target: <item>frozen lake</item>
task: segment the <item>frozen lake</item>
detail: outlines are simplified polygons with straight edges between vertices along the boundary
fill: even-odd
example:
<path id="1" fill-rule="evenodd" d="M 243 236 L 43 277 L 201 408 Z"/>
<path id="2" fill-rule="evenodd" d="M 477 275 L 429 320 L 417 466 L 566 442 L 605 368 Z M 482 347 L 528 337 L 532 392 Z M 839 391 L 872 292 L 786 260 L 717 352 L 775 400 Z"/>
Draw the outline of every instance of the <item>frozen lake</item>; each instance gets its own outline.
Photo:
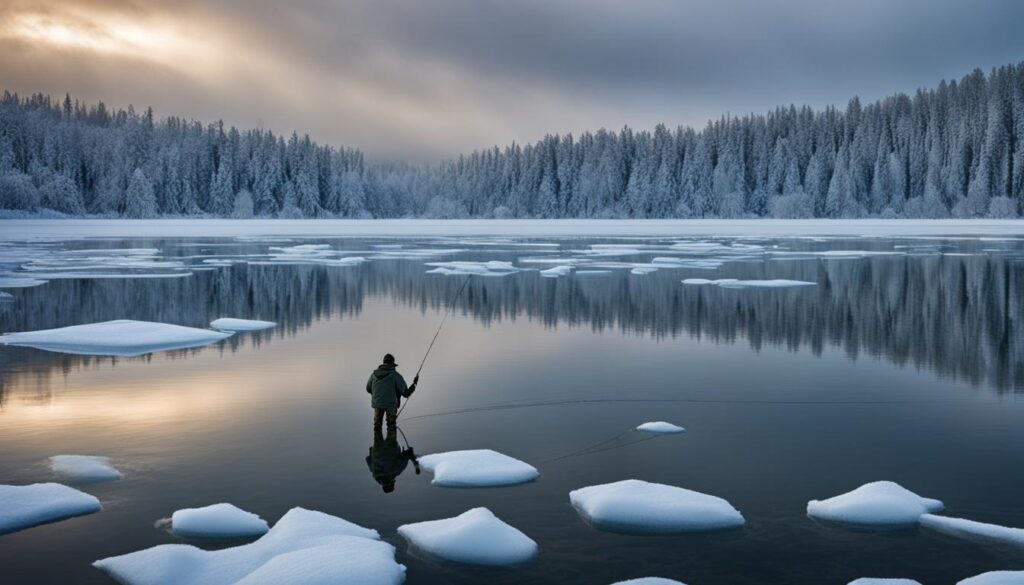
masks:
<path id="1" fill-rule="evenodd" d="M 314 233 L 298 224 L 249 222 L 0 222 L 0 307 L 0 330 L 15 333 L 129 318 L 205 329 L 218 317 L 276 321 L 276 328 L 237 334 L 209 345 L 132 357 L 90 356 L 0 344 L 0 484 L 57 481 L 48 459 L 59 454 L 106 455 L 123 479 L 75 486 L 99 498 L 105 508 L 97 513 L 0 536 L 0 583 L 114 583 L 91 562 L 168 542 L 228 546 L 177 537 L 154 524 L 181 509 L 228 502 L 274 523 L 295 505 L 325 512 L 376 530 L 394 546 L 412 584 L 606 583 L 653 574 L 696 585 L 846 583 L 860 577 L 906 577 L 926 583 L 951 583 L 989 570 L 1024 569 L 1022 547 L 966 540 L 921 527 L 882 531 L 850 530 L 807 518 L 807 501 L 826 499 L 875 480 L 890 480 L 945 505 L 949 516 L 1024 528 L 1024 228 L 1020 222 L 935 223 L 789 222 L 700 224 L 691 222 L 552 223 L 540 229 L 518 222 L 416 222 L 315 224 Z M 489 448 L 537 467 L 541 476 L 532 483 L 488 489 L 441 488 L 408 466 L 385 494 L 366 463 L 374 442 L 365 382 L 386 351 L 410 380 L 447 306 L 468 277 L 399 425 L 417 454 Z M 743 514 L 743 528 L 677 535 L 630 535 L 601 531 L 584 521 L 568 501 L 570 490 L 629 479 L 663 483 L 724 498 Z M 443 561 L 409 549 L 397 526 L 457 516 L 481 505 L 538 543 L 538 557 L 516 567 L 488 568 Z M 686 433 L 653 435 L 634 430 L 649 420 L 685 426 Z"/>

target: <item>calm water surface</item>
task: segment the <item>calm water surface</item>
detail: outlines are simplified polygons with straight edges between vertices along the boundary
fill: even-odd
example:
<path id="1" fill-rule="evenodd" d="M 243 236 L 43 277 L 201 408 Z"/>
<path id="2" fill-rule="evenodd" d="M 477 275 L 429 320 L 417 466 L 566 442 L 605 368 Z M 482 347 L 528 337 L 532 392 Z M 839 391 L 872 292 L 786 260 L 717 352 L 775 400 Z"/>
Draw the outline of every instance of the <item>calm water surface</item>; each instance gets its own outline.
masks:
<path id="1" fill-rule="evenodd" d="M 939 585 L 995 569 L 1024 569 L 1024 549 L 949 538 L 923 529 L 863 533 L 818 524 L 805 516 L 805 504 L 884 478 L 946 503 L 949 515 L 1024 528 L 1024 240 L 783 239 L 743 242 L 765 247 L 713 269 L 679 268 L 635 276 L 626 265 L 665 255 L 673 240 L 544 240 L 556 246 L 518 246 L 524 242 L 323 239 L 285 242 L 210 240 L 96 240 L 39 244 L 48 250 L 157 247 L 161 259 L 210 268 L 181 279 L 57 279 L 38 287 L 12 290 L 14 301 L 0 303 L 0 330 L 17 331 L 127 318 L 203 327 L 217 317 L 262 318 L 281 323 L 274 331 L 238 335 L 218 345 L 135 358 L 83 357 L 0 345 L 0 483 L 53 481 L 46 458 L 61 453 L 107 454 L 126 475 L 122 481 L 82 486 L 104 502 L 100 513 L 0 536 L 0 583 L 112 583 L 91 561 L 179 540 L 153 525 L 177 509 L 227 501 L 274 522 L 294 505 L 320 510 L 378 530 L 396 547 L 411 583 L 602 583 L 654 574 L 700 585 L 775 583 L 845 583 L 860 576 L 905 577 Z M 595 244 L 632 245 L 639 249 L 588 259 L 611 273 L 546 279 L 533 270 L 501 277 L 473 277 L 457 301 L 400 426 L 417 453 L 488 447 L 532 463 L 543 473 L 537 483 L 511 488 L 468 490 L 438 488 L 408 467 L 389 495 L 374 481 L 365 460 L 373 440 L 365 380 L 384 352 L 392 352 L 410 378 L 462 277 L 426 273 L 425 261 L 500 260 L 542 270 Z M 677 485 L 727 498 L 748 520 L 743 530 L 678 536 L 631 536 L 599 532 L 583 522 L 568 503 L 570 489 L 631 478 Z M 540 558 L 522 568 L 480 569 L 431 560 L 410 551 L 395 531 L 400 524 L 453 516 L 482 505 L 540 543 Z M 251 262 L 265 260 L 271 246 L 324 243 L 370 260 L 357 266 Z M 813 287 L 733 290 L 680 283 L 695 278 L 787 278 L 817 282 Z M 652 419 L 685 425 L 687 434 L 646 439 L 629 429 Z M 829 249 L 890 252 L 884 255 L 822 256 Z"/>

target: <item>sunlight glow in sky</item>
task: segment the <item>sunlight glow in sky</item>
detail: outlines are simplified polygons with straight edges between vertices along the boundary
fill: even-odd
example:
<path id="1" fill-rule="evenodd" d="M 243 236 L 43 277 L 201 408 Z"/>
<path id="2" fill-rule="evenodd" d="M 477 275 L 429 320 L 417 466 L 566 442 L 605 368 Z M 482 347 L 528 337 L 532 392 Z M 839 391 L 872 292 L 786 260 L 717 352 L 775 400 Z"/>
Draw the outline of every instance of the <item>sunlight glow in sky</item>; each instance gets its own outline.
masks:
<path id="1" fill-rule="evenodd" d="M 758 0 L 639 0 L 625 5 L 617 0 L 431 0 L 340 0 L 336 2 L 241 0 L 0 0 L 0 88 L 26 94 L 40 92 L 122 107 L 154 107 L 158 116 L 174 115 L 289 133 L 294 130 L 333 145 L 359 147 L 376 159 L 437 160 L 479 148 L 535 141 L 547 134 L 622 127 L 651 128 L 656 124 L 700 126 L 724 114 L 760 113 L 788 103 L 843 106 L 855 94 L 868 101 L 937 84 L 939 80 L 1024 59 L 1024 38 L 1017 23 L 1024 21 L 1024 4 L 1016 0 L 985 0 L 976 4 L 951 0 L 861 1 L 781 0 L 769 3 Z"/>

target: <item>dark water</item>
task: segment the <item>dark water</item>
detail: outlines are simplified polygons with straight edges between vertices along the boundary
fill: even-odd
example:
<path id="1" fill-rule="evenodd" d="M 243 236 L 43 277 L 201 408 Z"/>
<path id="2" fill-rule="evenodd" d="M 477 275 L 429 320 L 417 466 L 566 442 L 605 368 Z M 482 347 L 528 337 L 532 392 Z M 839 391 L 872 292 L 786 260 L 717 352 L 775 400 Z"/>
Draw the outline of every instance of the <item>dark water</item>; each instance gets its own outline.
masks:
<path id="1" fill-rule="evenodd" d="M 127 318 L 200 326 L 222 316 L 272 319 L 282 324 L 270 332 L 238 335 L 219 345 L 129 359 L 61 355 L 27 348 L 0 347 L 0 483 L 53 481 L 45 460 L 57 453 L 107 454 L 125 474 L 124 480 L 82 487 L 105 504 L 101 513 L 0 536 L 0 583 L 112 583 L 89 564 L 94 560 L 178 540 L 153 525 L 177 509 L 227 501 L 274 521 L 293 505 L 320 510 L 381 531 L 408 567 L 408 583 L 601 583 L 656 574 L 698 585 L 773 583 L 844 583 L 861 576 L 904 577 L 941 585 L 992 569 L 1024 569 L 1024 549 L 950 538 L 924 529 L 861 533 L 821 525 L 805 517 L 805 504 L 884 478 L 946 503 L 948 515 L 1024 528 L 1024 244 L 1020 241 L 915 241 L 858 239 L 759 242 L 792 250 L 916 250 L 920 253 L 850 259 L 741 260 L 713 270 L 665 269 L 642 277 L 618 268 L 610 274 L 543 279 L 535 272 L 470 280 L 440 338 L 401 426 L 417 453 L 487 447 L 533 463 L 543 474 L 533 485 L 487 490 L 443 490 L 407 468 L 392 494 L 384 494 L 364 462 L 373 439 L 364 380 L 385 351 L 392 352 L 410 377 L 462 277 L 425 274 L 424 259 L 378 259 L 353 267 L 237 264 L 176 279 L 55 280 L 41 287 L 13 290 L 15 301 L 0 304 L 0 330 L 17 331 Z M 631 478 L 677 485 L 727 498 L 748 520 L 743 530 L 679 536 L 630 536 L 599 532 L 583 522 L 568 503 L 570 489 Z M 540 543 L 540 557 L 522 568 L 482 569 L 440 562 L 411 554 L 395 530 L 400 524 L 453 516 L 482 505 Z M 157 247 L 167 256 L 264 254 L 269 243 L 134 240 L 70 242 L 69 247 Z M 771 290 L 684 286 L 681 278 L 785 278 L 814 281 L 818 286 Z M 444 260 L 514 260 L 544 253 L 556 255 L 600 241 L 566 241 L 555 251 L 479 245 Z M 687 434 L 646 440 L 629 429 L 652 419 L 685 425 Z M 322 240 L 331 245 L 364 252 L 381 241 Z M 649 262 L 649 254 L 612 260 Z"/>

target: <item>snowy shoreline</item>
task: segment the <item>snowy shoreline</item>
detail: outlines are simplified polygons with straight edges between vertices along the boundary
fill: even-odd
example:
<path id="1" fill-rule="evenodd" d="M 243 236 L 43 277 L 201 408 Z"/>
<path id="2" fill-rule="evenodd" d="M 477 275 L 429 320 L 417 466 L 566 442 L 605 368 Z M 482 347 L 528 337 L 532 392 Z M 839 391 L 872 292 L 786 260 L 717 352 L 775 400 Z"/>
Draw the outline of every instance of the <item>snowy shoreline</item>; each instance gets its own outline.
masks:
<path id="1" fill-rule="evenodd" d="M 793 220 L 756 219 L 744 220 L 439 220 L 409 219 L 367 220 L 291 220 L 165 219 L 143 220 L 113 219 L 0 219 L 0 239 L 78 239 L 94 237 L 249 237 L 255 236 L 352 237 L 492 236 L 511 237 L 640 237 L 735 236 L 793 237 L 797 236 L 902 237 L 953 236 L 1024 236 L 1024 220 L 878 220 L 829 220 L 825 219 Z"/>

